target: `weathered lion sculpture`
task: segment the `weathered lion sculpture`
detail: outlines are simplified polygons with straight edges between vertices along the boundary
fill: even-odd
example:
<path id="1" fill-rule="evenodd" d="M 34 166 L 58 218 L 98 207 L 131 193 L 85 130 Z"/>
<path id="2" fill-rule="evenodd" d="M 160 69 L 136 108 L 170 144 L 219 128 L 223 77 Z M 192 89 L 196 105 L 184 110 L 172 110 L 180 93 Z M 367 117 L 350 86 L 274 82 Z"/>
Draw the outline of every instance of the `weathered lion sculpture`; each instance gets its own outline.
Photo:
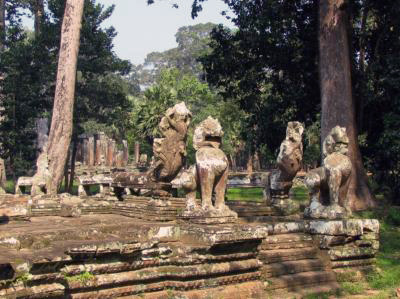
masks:
<path id="1" fill-rule="evenodd" d="M 297 173 L 302 168 L 303 152 L 302 135 L 304 131 L 304 126 L 301 122 L 293 121 L 288 123 L 286 131 L 286 136 L 281 145 L 279 154 L 277 158 L 277 165 L 278 169 L 272 172 L 267 181 L 265 189 L 265 195 L 267 203 L 272 205 L 281 211 L 282 214 L 291 214 L 298 211 L 299 208 L 297 204 L 290 200 L 289 195 L 289 191 L 292 186 L 293 182 L 292 182 Z"/>
<path id="2" fill-rule="evenodd" d="M 322 167 L 312 170 L 308 173 L 305 179 L 305 183 L 309 190 L 311 200 L 311 204 L 305 211 L 305 216 L 312 218 L 342 218 L 346 216 L 347 212 L 345 208 L 346 204 L 349 180 L 352 170 L 352 164 L 348 154 L 348 148 L 349 140 L 345 127 L 335 126 L 330 132 L 323 142 L 323 160 Z"/>
<path id="3" fill-rule="evenodd" d="M 202 122 L 196 127 L 193 138 L 193 145 L 196 150 L 196 165 L 191 166 L 189 169 L 181 173 L 182 174 L 171 183 L 176 187 L 182 187 L 186 193 L 186 214 L 201 215 L 213 217 L 237 217 L 237 214 L 229 209 L 225 202 L 225 193 L 228 177 L 229 164 L 225 153 L 220 149 L 223 133 L 222 128 L 218 120 L 209 116 L 207 119 Z M 202 201 L 200 208 L 196 202 L 196 191 L 200 192 Z M 215 200 L 214 206 L 212 200 L 214 194 Z"/>
<path id="4" fill-rule="evenodd" d="M 160 131 L 163 137 L 154 139 L 153 150 L 155 162 L 149 171 L 152 176 L 154 181 L 158 181 L 169 182 L 174 179 L 181 169 L 185 161 L 186 155 L 186 140 L 188 128 L 192 117 L 192 113 L 187 108 L 184 102 L 182 102 L 167 110 L 164 117 L 161 120 L 159 126 Z"/>

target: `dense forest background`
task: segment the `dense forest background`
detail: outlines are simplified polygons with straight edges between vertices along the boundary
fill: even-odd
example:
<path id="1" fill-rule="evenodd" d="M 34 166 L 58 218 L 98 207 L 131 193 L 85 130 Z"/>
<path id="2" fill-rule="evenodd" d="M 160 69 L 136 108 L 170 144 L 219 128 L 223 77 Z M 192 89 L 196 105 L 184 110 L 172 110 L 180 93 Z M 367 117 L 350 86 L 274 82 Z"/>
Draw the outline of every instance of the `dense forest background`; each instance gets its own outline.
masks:
<path id="1" fill-rule="evenodd" d="M 284 135 L 287 122 L 293 120 L 302 121 L 306 127 L 304 142 L 306 165 L 317 166 L 320 158 L 320 131 L 321 103 L 318 62 L 318 0 L 274 1 L 253 1 L 225 0 L 233 14 L 234 30 L 210 23 L 180 28 L 176 34 L 177 47 L 164 52 L 149 53 L 143 65 L 134 65 L 117 57 L 113 50 L 113 39 L 117 34 L 114 28 L 103 28 L 102 23 L 113 13 L 113 7 L 104 7 L 93 0 L 85 0 L 78 62 L 72 146 L 77 142 L 77 137 L 83 133 L 89 134 L 101 131 L 118 140 L 126 138 L 133 150 L 134 141 L 140 141 L 143 150 L 151 153 L 152 140 L 157 134 L 157 124 L 166 109 L 177 102 L 185 101 L 194 116 L 192 128 L 209 114 L 220 119 L 225 132 L 224 147 L 233 167 L 259 168 L 271 166 Z M 0 133 L 1 155 L 6 161 L 8 177 L 15 177 L 31 173 L 37 156 L 35 123 L 38 118 L 50 118 L 53 103 L 64 1 L 52 0 L 0 0 L 0 80 L 1 114 Z M 348 13 L 352 85 L 356 108 L 356 122 L 359 144 L 365 167 L 370 175 L 370 186 L 373 192 L 383 192 L 386 198 L 398 203 L 400 187 L 400 59 L 400 26 L 398 1 L 383 0 L 379 1 L 358 0 L 349 2 L 344 8 Z M 22 20 L 23 14 L 35 19 L 34 32 L 24 28 Z M 195 1 L 194 8 L 199 7 L 202 1 Z M 189 152 L 189 160 L 193 160 L 193 152 Z"/>

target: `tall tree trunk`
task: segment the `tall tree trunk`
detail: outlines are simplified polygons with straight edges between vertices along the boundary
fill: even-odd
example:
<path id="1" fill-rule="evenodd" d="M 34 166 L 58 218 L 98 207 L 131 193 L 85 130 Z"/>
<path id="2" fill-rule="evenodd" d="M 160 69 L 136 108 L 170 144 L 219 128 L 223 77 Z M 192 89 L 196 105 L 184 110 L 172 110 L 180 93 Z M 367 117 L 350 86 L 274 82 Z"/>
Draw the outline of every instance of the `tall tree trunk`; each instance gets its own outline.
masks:
<path id="1" fill-rule="evenodd" d="M 0 50 L 1 52 L 4 48 L 5 32 L 6 28 L 5 19 L 5 1 L 7 0 L 0 0 Z M 0 187 L 4 187 L 5 182 L 6 178 L 5 166 L 5 162 L 1 157 L 0 159 L 0 170 L 1 174 Z M 0 110 L 4 110 L 3 104 L 4 98 L 4 96 L 2 92 L 2 89 L 0 89 Z M 0 73 L 0 81 L 4 80 L 4 75 Z M 0 123 L 3 119 L 3 117 L 0 117 Z M 3 85 L 1 84 L 0 84 L 1 87 Z"/>
<path id="2" fill-rule="evenodd" d="M 365 64 L 367 47 L 366 41 L 367 29 L 367 23 L 369 11 L 369 2 L 364 0 L 364 7 L 362 11 L 360 32 L 359 49 L 359 62 L 358 60 L 360 75 L 361 73 L 360 82 L 359 83 L 363 92 L 356 100 L 356 112 L 357 126 L 358 130 L 363 130 L 363 121 L 365 102 L 364 96 L 364 92 L 367 87 L 368 81 L 366 77 L 366 62 Z"/>
<path id="3" fill-rule="evenodd" d="M 231 168 L 232 172 L 236 172 L 237 171 L 237 167 L 236 162 L 235 154 L 229 154 L 228 156 L 231 164 Z"/>
<path id="4" fill-rule="evenodd" d="M 40 34 L 41 30 L 41 24 L 43 19 L 44 13 L 44 5 L 43 0 L 32 0 L 31 7 L 32 13 L 34 16 L 34 24 L 35 36 L 37 36 Z"/>
<path id="5" fill-rule="evenodd" d="M 254 165 L 253 167 L 255 171 L 260 171 L 261 167 L 260 156 L 258 151 L 255 151 L 253 157 L 253 165 Z"/>
<path id="6" fill-rule="evenodd" d="M 77 138 L 74 138 L 73 142 L 71 160 L 71 167 L 69 181 L 68 188 L 67 192 L 71 194 L 72 194 L 73 185 L 75 173 L 75 166 L 77 151 L 78 145 Z"/>
<path id="7" fill-rule="evenodd" d="M 67 191 L 69 188 L 69 166 L 71 157 L 71 152 L 72 151 L 68 150 L 67 157 L 64 169 L 64 185 L 63 192 L 67 192 Z"/>
<path id="8" fill-rule="evenodd" d="M 139 142 L 135 142 L 134 147 L 135 162 L 136 166 L 139 162 L 140 156 L 140 146 Z"/>
<path id="9" fill-rule="evenodd" d="M 3 50 L 4 46 L 4 42 L 6 26 L 5 19 L 5 4 L 6 0 L 0 0 L 0 50 Z"/>
<path id="10" fill-rule="evenodd" d="M 353 164 L 353 168 L 348 195 L 348 202 L 352 210 L 360 210 L 365 209 L 374 205 L 374 201 L 367 183 L 367 177 L 363 165 L 358 145 L 358 137 L 356 125 L 355 110 L 352 94 L 349 48 L 347 30 L 348 23 L 347 4 L 345 0 L 321 0 L 319 6 L 319 66 L 322 109 L 321 124 L 321 138 L 324 139 L 332 128 L 337 125 L 346 127 L 350 142 L 349 147 L 349 156 Z"/>
<path id="11" fill-rule="evenodd" d="M 250 150 L 248 153 L 248 157 L 247 161 L 246 166 L 247 173 L 253 173 L 253 156 Z"/>
<path id="12" fill-rule="evenodd" d="M 53 195 L 57 194 L 60 185 L 64 174 L 64 169 L 71 140 L 73 122 L 73 111 L 77 61 L 79 49 L 79 43 L 81 23 L 84 5 L 84 0 L 67 0 L 66 3 L 61 32 L 61 39 L 54 104 L 47 151 L 48 167 L 49 176 L 46 183 L 46 189 L 49 194 Z"/>

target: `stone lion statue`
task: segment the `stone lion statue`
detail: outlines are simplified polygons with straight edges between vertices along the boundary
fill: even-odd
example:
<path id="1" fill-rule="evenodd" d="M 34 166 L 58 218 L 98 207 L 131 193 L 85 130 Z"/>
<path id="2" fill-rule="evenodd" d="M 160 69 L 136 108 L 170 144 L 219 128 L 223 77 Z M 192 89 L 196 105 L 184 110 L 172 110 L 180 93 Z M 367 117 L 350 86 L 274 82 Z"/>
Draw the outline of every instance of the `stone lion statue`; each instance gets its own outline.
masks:
<path id="1" fill-rule="evenodd" d="M 296 203 L 289 199 L 289 191 L 292 186 L 293 182 L 292 182 L 297 173 L 302 168 L 303 152 L 302 136 L 304 131 L 304 126 L 301 122 L 293 121 L 288 123 L 286 131 L 286 136 L 281 145 L 279 154 L 277 158 L 277 165 L 278 169 L 272 172 L 267 181 L 265 189 L 265 195 L 267 203 L 270 204 L 279 209 L 282 214 L 291 214 L 298 211 L 298 206 Z"/>
<path id="2" fill-rule="evenodd" d="M 342 218 L 346 216 L 347 212 L 345 208 L 350 176 L 352 171 L 352 164 L 348 154 L 348 148 L 349 140 L 345 127 L 335 126 L 330 132 L 323 142 L 323 160 L 322 167 L 312 170 L 306 175 L 305 183 L 308 188 L 311 199 L 311 204 L 305 211 L 305 216 L 312 218 Z"/>
<path id="3" fill-rule="evenodd" d="M 185 162 L 186 154 L 186 140 L 188 128 L 191 122 L 192 114 L 186 106 L 184 102 L 182 102 L 168 109 L 160 122 L 159 129 L 163 137 L 154 139 L 153 150 L 155 162 L 149 171 L 154 181 L 169 182 L 176 177 Z"/>
<path id="4" fill-rule="evenodd" d="M 277 190 L 287 190 L 287 191 L 291 188 L 293 179 L 301 168 L 302 167 L 303 153 L 302 135 L 304 131 L 304 127 L 302 123 L 295 121 L 288 123 L 286 131 L 286 137 L 282 143 L 281 142 L 280 151 L 277 160 L 278 171 L 274 172 L 271 177 L 271 188 Z"/>
<path id="5" fill-rule="evenodd" d="M 181 173 L 179 177 L 172 181 L 173 186 L 178 187 L 182 187 L 186 193 L 186 215 L 213 217 L 237 217 L 237 214 L 229 209 L 225 204 L 225 193 L 228 177 L 229 164 L 226 155 L 220 148 L 222 140 L 223 132 L 222 128 L 218 120 L 210 116 L 202 122 L 196 127 L 193 138 L 193 145 L 196 150 L 196 165 L 191 166 L 189 169 Z M 201 193 L 201 208 L 196 202 L 196 189 Z M 214 194 L 215 200 L 214 206 L 212 200 Z"/>

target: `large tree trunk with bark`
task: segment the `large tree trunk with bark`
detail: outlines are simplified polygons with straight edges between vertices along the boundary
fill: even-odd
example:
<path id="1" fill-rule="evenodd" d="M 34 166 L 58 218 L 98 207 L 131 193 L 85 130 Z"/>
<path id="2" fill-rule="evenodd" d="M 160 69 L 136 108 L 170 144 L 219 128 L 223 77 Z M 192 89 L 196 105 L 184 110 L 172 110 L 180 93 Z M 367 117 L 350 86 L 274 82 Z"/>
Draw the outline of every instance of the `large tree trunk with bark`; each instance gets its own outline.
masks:
<path id="1" fill-rule="evenodd" d="M 0 50 L 1 52 L 4 48 L 5 32 L 6 28 L 5 17 L 5 1 L 7 0 L 0 0 Z M 3 188 L 5 184 L 6 180 L 5 164 L 4 160 L 0 157 L 0 188 Z M 4 109 L 3 104 L 2 106 L 4 99 L 4 94 L 3 96 L 2 91 L 0 88 L 0 110 Z M 0 73 L 0 81 L 4 80 L 4 75 Z M 0 123 L 3 119 L 3 117 L 0 117 Z"/>
<path id="2" fill-rule="evenodd" d="M 366 173 L 363 165 L 358 143 L 358 137 L 355 113 L 355 106 L 352 95 L 351 78 L 351 70 L 347 27 L 349 23 L 347 11 L 347 2 L 344 0 L 321 0 L 319 6 L 319 66 L 322 109 L 321 122 L 321 137 L 323 141 L 332 128 L 337 125 L 346 127 L 350 142 L 349 147 L 349 156 L 353 164 L 353 168 L 348 195 L 348 202 L 352 210 L 362 210 L 374 206 L 374 201 L 368 186 Z"/>
<path id="3" fill-rule="evenodd" d="M 43 19 L 44 13 L 44 5 L 43 0 L 32 0 L 31 7 L 32 13 L 34 16 L 34 24 L 35 36 L 37 36 L 40 34 L 41 30 L 41 24 Z"/>
<path id="4" fill-rule="evenodd" d="M 4 47 L 4 40 L 6 27 L 5 18 L 5 1 L 7 0 L 0 0 L 0 49 L 1 51 Z"/>
<path id="5" fill-rule="evenodd" d="M 248 153 L 248 156 L 246 166 L 246 172 L 250 174 L 253 173 L 253 156 L 250 150 Z"/>
<path id="6" fill-rule="evenodd" d="M 77 138 L 74 138 L 72 147 L 71 164 L 69 180 L 67 193 L 72 193 L 74 180 L 75 174 L 76 155 L 77 153 L 78 143 Z"/>
<path id="7" fill-rule="evenodd" d="M 55 95 L 53 109 L 47 152 L 47 157 L 48 165 L 44 166 L 49 168 L 47 171 L 46 186 L 47 194 L 56 195 L 64 175 L 64 169 L 71 140 L 73 125 L 73 111 L 77 63 L 79 48 L 80 30 L 84 4 L 84 0 L 66 0 L 65 11 L 62 26 L 60 48 Z M 42 172 L 45 173 L 47 169 L 38 169 L 38 173 Z"/>

